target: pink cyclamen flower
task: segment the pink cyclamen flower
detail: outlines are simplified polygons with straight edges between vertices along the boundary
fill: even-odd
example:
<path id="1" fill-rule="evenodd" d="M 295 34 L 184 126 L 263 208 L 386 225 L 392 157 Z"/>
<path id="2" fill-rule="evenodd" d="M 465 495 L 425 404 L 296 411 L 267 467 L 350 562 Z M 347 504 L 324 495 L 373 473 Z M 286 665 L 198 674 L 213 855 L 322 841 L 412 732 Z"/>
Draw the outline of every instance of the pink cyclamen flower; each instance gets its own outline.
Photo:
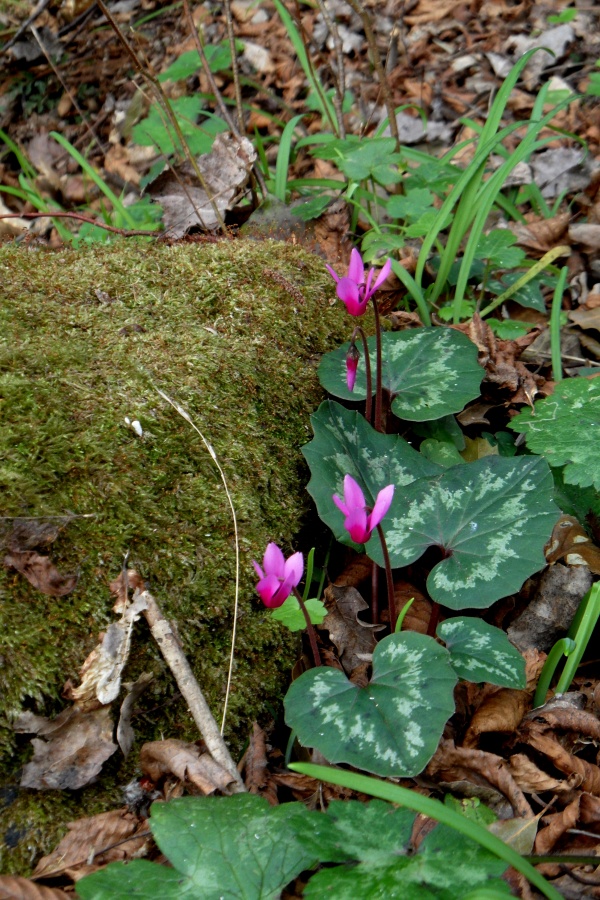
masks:
<path id="1" fill-rule="evenodd" d="M 344 497 L 343 502 L 338 495 L 333 495 L 333 501 L 345 516 L 344 526 L 349 533 L 352 540 L 359 544 L 365 543 L 370 539 L 372 531 L 379 525 L 389 510 L 394 495 L 394 485 L 390 484 L 378 492 L 372 512 L 368 513 L 364 495 L 362 490 L 358 484 L 349 474 L 344 477 Z"/>
<path id="2" fill-rule="evenodd" d="M 267 547 L 263 559 L 264 570 L 253 560 L 253 565 L 260 580 L 257 585 L 256 589 L 264 604 L 270 608 L 277 608 L 281 606 L 299 583 L 302 577 L 304 567 L 303 556 L 300 552 L 295 553 L 286 560 L 281 549 L 272 541 Z"/>
<path id="3" fill-rule="evenodd" d="M 360 316 L 364 314 L 369 300 L 391 272 L 391 260 L 387 259 L 373 284 L 376 270 L 370 267 L 365 280 L 365 270 L 362 258 L 358 250 L 354 248 L 351 253 L 347 277 L 340 277 L 329 265 L 325 266 L 336 282 L 336 292 L 338 296 L 345 304 L 350 314 L 354 316 Z"/>
<path id="4" fill-rule="evenodd" d="M 358 365 L 360 358 L 360 354 L 354 342 L 352 342 L 348 350 L 346 357 L 346 370 L 348 391 L 352 392 L 354 388 L 356 379 Z"/>

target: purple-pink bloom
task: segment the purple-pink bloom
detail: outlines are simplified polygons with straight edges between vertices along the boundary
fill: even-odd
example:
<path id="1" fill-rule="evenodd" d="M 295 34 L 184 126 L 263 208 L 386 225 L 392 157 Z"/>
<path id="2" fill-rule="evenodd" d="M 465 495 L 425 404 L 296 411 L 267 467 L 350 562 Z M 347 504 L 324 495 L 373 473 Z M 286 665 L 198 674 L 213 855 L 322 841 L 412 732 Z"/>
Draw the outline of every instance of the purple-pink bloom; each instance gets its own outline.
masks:
<path id="1" fill-rule="evenodd" d="M 257 585 L 256 589 L 264 604 L 270 608 L 277 608 L 281 606 L 301 580 L 304 568 L 303 556 L 301 552 L 295 553 L 286 560 L 281 549 L 271 541 L 266 548 L 263 559 L 264 570 L 253 560 L 253 565 L 260 580 Z"/>
<path id="2" fill-rule="evenodd" d="M 354 388 L 356 379 L 358 365 L 360 358 L 360 354 L 355 344 L 352 342 L 348 350 L 346 357 L 346 370 L 348 391 L 352 392 Z"/>
<path id="3" fill-rule="evenodd" d="M 351 253 L 347 277 L 339 277 L 330 265 L 325 266 L 336 282 L 336 292 L 338 296 L 345 304 L 350 314 L 354 316 L 360 316 L 364 314 L 369 300 L 391 272 L 391 260 L 387 259 L 374 282 L 376 272 L 375 268 L 370 268 L 365 279 L 365 270 L 362 258 L 358 250 L 354 248 Z"/>
<path id="4" fill-rule="evenodd" d="M 358 484 L 349 474 L 344 477 L 344 497 L 343 502 L 338 495 L 333 495 L 333 501 L 345 516 L 344 526 L 349 533 L 352 540 L 358 544 L 366 543 L 370 539 L 372 531 L 378 526 L 388 512 L 393 498 L 394 490 L 394 484 L 388 485 L 379 492 L 371 512 L 368 513 L 363 491 Z"/>

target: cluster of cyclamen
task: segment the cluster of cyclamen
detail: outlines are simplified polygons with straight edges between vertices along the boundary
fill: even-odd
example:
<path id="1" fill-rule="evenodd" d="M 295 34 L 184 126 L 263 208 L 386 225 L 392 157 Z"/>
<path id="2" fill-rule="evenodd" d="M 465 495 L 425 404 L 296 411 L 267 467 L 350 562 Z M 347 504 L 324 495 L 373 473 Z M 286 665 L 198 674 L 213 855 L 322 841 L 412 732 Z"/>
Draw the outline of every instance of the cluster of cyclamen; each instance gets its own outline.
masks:
<path id="1" fill-rule="evenodd" d="M 388 485 L 379 492 L 371 511 L 367 506 L 362 489 L 350 475 L 344 477 L 344 496 L 343 500 L 335 493 L 331 499 L 345 516 L 344 525 L 354 543 L 365 544 L 370 538 L 372 533 L 380 524 L 390 507 L 394 492 L 394 485 Z M 279 608 L 297 587 L 303 575 L 304 565 L 302 553 L 297 552 L 286 560 L 280 548 L 274 543 L 269 543 L 264 554 L 262 567 L 254 560 L 253 564 L 259 578 L 256 589 L 266 607 Z M 374 282 L 375 270 L 370 268 L 365 282 L 364 263 L 358 251 L 353 248 L 347 277 L 339 277 L 331 267 L 326 267 L 336 282 L 336 292 L 352 316 L 361 316 L 366 310 L 368 302 L 390 273 L 391 261 L 387 260 Z M 348 388 L 353 390 L 359 358 L 357 350 L 346 359 Z"/>

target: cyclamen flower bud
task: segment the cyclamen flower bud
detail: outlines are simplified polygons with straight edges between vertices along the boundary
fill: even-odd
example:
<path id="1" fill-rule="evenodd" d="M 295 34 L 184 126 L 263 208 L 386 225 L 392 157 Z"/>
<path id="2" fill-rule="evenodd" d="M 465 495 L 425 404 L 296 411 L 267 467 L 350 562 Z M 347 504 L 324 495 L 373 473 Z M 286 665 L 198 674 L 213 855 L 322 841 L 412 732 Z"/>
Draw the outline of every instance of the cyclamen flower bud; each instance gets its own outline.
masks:
<path id="1" fill-rule="evenodd" d="M 356 379 L 358 365 L 360 358 L 360 354 L 354 342 L 352 342 L 348 350 L 346 358 L 346 370 L 348 391 L 352 392 L 354 388 Z"/>

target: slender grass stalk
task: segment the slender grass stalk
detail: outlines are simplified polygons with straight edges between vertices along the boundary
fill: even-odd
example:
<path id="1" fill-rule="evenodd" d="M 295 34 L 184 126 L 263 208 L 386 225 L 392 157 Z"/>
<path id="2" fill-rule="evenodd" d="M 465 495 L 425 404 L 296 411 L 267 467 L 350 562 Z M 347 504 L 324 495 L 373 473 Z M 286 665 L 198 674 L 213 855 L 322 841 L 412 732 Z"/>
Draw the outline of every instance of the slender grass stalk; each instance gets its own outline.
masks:
<path id="1" fill-rule="evenodd" d="M 407 270 L 396 260 L 392 258 L 392 269 L 415 302 L 422 322 L 426 326 L 431 326 L 431 318 L 427 301 L 421 288 Z"/>
<path id="2" fill-rule="evenodd" d="M 219 473 L 231 513 L 234 533 L 235 549 L 235 585 L 231 647 L 227 682 L 220 731 L 224 733 L 226 717 L 232 682 L 239 606 L 240 580 L 240 548 L 236 512 L 228 486 L 225 474 L 219 462 L 214 449 L 183 407 L 159 388 L 155 388 L 161 397 L 173 407 L 177 412 L 198 434 L 215 465 Z"/>
<path id="3" fill-rule="evenodd" d="M 544 704 L 551 682 L 559 663 L 563 656 L 567 657 L 576 649 L 576 642 L 569 638 L 562 638 L 555 643 L 548 654 L 541 673 L 539 677 L 533 704 L 536 709 Z"/>
<path id="4" fill-rule="evenodd" d="M 560 320 L 561 314 L 563 297 L 568 275 L 568 266 L 563 266 L 561 270 L 553 296 L 552 302 L 550 324 L 550 336 L 552 368 L 553 378 L 556 383 L 563 379 L 562 369 L 561 340 L 561 324 Z"/>
<path id="5" fill-rule="evenodd" d="M 542 258 L 529 268 L 527 272 L 480 312 L 482 318 L 488 315 L 499 306 L 509 299 L 547 267 L 551 265 L 556 259 L 569 253 L 571 248 L 567 245 L 560 245 L 547 252 Z"/>
<path id="6" fill-rule="evenodd" d="M 456 812 L 436 799 L 424 796 L 412 790 L 367 776 L 329 766 L 322 766 L 306 763 L 293 763 L 288 766 L 291 770 L 325 782 L 348 788 L 408 808 L 448 826 L 486 849 L 522 874 L 549 900 L 563 900 L 562 895 L 525 859 L 515 850 L 478 823 Z"/>
<path id="7" fill-rule="evenodd" d="M 303 113 L 293 117 L 286 125 L 281 136 L 278 151 L 276 163 L 275 184 L 274 192 L 277 199 L 284 203 L 286 202 L 288 183 L 288 172 L 291 154 L 291 147 L 294 131 L 298 124 L 303 119 Z"/>
<path id="8" fill-rule="evenodd" d="M 591 587 L 582 600 L 567 636 L 576 642 L 576 647 L 569 656 L 556 688 L 556 695 L 566 692 L 569 688 L 600 616 L 600 583 L 596 583 Z"/>

